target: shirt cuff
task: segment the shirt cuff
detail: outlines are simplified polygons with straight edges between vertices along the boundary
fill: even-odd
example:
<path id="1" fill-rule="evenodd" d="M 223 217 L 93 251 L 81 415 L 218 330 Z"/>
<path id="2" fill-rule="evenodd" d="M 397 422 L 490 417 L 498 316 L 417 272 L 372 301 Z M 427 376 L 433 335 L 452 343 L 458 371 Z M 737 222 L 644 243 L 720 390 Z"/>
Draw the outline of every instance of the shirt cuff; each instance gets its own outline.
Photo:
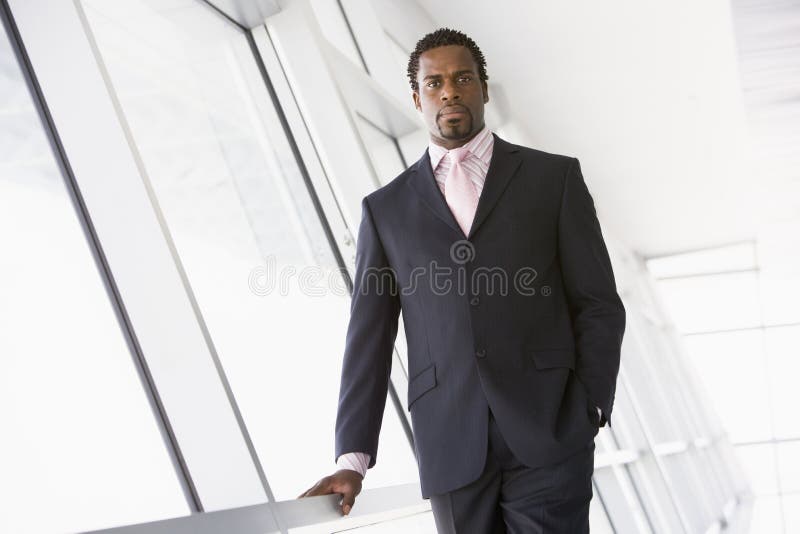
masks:
<path id="1" fill-rule="evenodd" d="M 336 464 L 339 469 L 349 469 L 358 472 L 364 479 L 371 458 L 369 454 L 361 452 L 351 452 L 340 455 L 336 463 Z"/>

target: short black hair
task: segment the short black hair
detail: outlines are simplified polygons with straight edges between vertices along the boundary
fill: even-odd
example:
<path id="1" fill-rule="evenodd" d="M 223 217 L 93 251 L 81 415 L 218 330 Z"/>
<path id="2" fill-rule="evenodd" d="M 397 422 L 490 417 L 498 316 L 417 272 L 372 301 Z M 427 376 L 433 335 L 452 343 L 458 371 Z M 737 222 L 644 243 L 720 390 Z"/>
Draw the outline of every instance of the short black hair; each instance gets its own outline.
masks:
<path id="1" fill-rule="evenodd" d="M 419 66 L 419 59 L 421 54 L 431 49 L 443 46 L 452 45 L 458 45 L 466 47 L 470 52 L 478 68 L 480 81 L 484 81 L 488 80 L 488 76 L 486 72 L 486 61 L 482 52 L 475 42 L 467 35 L 459 31 L 448 28 L 440 28 L 426 35 L 418 41 L 414 50 L 411 54 L 408 62 L 407 73 L 412 91 L 418 91 L 419 89 L 417 78 Z"/>

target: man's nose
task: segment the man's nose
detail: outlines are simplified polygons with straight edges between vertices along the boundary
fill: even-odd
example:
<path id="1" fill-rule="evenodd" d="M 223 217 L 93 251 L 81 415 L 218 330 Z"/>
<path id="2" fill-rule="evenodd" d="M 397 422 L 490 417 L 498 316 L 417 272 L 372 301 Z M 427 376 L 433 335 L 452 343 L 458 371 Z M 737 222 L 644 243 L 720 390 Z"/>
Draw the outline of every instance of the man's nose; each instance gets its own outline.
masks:
<path id="1" fill-rule="evenodd" d="M 441 94 L 441 98 L 443 101 L 454 100 L 460 100 L 460 93 L 457 86 L 451 82 L 444 82 Z"/>

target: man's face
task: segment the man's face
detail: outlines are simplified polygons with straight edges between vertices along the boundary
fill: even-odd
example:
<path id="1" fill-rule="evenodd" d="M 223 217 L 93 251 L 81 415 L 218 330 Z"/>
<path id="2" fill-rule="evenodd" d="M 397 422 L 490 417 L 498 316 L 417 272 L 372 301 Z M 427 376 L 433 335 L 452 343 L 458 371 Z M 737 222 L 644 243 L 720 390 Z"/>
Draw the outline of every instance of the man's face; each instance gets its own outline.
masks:
<path id="1" fill-rule="evenodd" d="M 489 101 L 487 83 L 479 79 L 478 68 L 470 52 L 466 47 L 458 45 L 449 45 L 430 49 L 420 55 L 417 81 L 420 88 L 412 94 L 416 109 L 422 113 L 432 141 L 449 149 L 462 146 L 484 127 L 484 104 Z"/>

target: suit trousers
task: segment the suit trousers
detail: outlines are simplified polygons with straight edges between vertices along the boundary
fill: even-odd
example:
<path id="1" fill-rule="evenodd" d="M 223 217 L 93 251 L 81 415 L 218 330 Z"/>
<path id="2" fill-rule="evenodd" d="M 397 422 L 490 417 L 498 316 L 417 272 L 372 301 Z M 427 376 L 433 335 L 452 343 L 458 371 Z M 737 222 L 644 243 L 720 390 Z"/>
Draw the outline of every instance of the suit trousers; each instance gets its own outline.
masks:
<path id="1" fill-rule="evenodd" d="M 593 440 L 578 452 L 553 465 L 531 468 L 517 460 L 503 438 L 493 416 L 489 410 L 489 441 L 485 467 L 478 479 L 462 487 L 444 494 L 431 496 L 430 500 L 438 534 L 494 534 L 499 533 L 522 534 L 580 534 L 589 532 L 589 507 L 592 496 L 592 480 L 595 444 Z"/>

